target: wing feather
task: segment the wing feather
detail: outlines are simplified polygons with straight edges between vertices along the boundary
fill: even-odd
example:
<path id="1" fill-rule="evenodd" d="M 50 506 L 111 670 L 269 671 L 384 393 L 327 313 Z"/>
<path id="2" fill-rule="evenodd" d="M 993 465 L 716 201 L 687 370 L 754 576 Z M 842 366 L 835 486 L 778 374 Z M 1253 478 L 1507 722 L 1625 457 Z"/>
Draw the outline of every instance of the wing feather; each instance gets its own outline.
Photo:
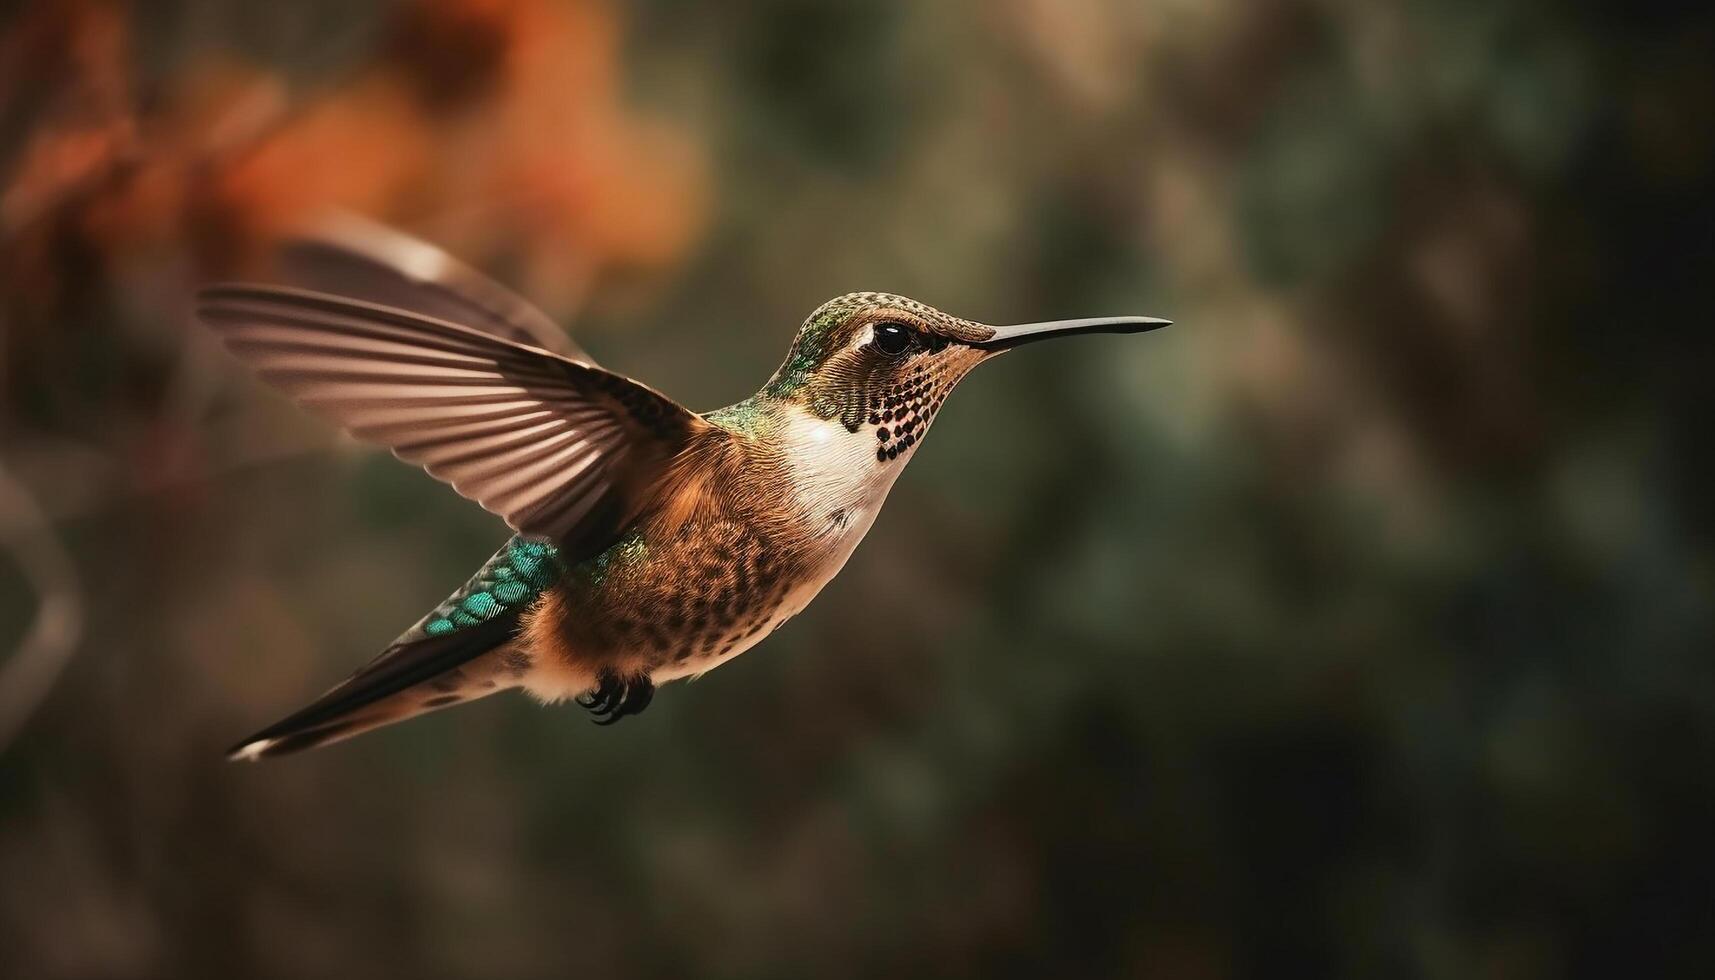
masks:
<path id="1" fill-rule="evenodd" d="M 417 464 L 523 532 L 563 540 L 587 531 L 579 525 L 593 513 L 630 512 L 636 489 L 647 485 L 697 433 L 714 430 L 704 420 L 652 389 L 583 362 L 419 313 L 295 288 L 223 284 L 200 293 L 198 313 L 260 375 L 310 409 L 338 422 L 358 437 L 387 446 L 401 458 Z"/>
<path id="2" fill-rule="evenodd" d="M 279 266 L 287 284 L 319 292 L 350 297 L 443 321 L 463 324 L 506 339 L 558 353 L 570 359 L 594 366 L 595 362 L 547 314 L 511 290 L 428 243 L 404 233 L 346 213 L 325 217 L 309 232 L 282 244 Z"/>

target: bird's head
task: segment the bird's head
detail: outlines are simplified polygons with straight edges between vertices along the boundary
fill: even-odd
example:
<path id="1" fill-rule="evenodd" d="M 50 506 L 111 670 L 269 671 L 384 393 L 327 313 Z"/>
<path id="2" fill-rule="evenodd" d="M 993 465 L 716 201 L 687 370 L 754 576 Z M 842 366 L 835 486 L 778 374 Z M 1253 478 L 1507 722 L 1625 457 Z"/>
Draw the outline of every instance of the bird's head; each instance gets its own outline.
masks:
<path id="1" fill-rule="evenodd" d="M 977 364 L 1021 344 L 1081 333 L 1134 333 L 1166 326 L 1171 321 L 1142 317 L 1111 317 L 996 326 L 959 318 L 905 297 L 883 293 L 849 293 L 822 304 L 801 326 L 784 362 L 762 391 L 772 398 L 794 402 L 817 417 L 841 423 L 848 431 L 874 430 L 876 459 L 884 464 L 910 453 L 953 388 Z"/>

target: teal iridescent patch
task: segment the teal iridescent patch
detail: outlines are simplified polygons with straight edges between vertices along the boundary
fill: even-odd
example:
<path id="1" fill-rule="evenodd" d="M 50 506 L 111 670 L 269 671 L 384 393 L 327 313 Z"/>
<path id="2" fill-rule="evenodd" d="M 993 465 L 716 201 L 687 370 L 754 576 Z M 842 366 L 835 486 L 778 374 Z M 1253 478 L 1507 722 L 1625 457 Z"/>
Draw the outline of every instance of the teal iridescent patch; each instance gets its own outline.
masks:
<path id="1" fill-rule="evenodd" d="M 557 548 L 548 543 L 515 537 L 504 546 L 468 581 L 430 614 L 421 624 L 421 631 L 428 636 L 444 636 L 523 608 L 556 583 L 564 572 Z"/>

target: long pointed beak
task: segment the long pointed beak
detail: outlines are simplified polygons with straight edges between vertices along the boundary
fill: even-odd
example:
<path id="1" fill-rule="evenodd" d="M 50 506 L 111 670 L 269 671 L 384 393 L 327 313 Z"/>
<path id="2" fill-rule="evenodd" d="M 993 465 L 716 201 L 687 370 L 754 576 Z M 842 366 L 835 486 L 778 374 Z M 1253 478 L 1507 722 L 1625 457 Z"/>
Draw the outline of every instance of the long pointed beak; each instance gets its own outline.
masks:
<path id="1" fill-rule="evenodd" d="M 1042 340 L 1085 333 L 1110 333 L 1125 334 L 1145 332 L 1169 326 L 1173 321 L 1148 317 L 1098 317 L 1092 318 L 1062 320 L 994 327 L 994 336 L 971 345 L 981 349 L 999 351 Z"/>

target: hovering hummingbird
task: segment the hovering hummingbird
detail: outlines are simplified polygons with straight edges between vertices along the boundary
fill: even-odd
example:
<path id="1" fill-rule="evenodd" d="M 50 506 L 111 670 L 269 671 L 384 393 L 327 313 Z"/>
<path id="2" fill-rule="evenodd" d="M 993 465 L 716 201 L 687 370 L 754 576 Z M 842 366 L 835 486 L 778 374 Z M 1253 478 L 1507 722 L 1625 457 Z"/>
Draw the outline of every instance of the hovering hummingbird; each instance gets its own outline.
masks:
<path id="1" fill-rule="evenodd" d="M 951 390 L 976 365 L 1021 344 L 1081 333 L 1134 333 L 1169 325 L 1151 317 L 1109 317 L 990 327 L 900 296 L 863 291 L 821 304 L 800 326 L 783 363 L 756 395 L 700 416 L 641 383 L 602 368 L 536 307 L 431 245 L 381 227 L 349 219 L 283 249 L 281 267 L 290 286 L 223 283 L 198 294 L 198 316 L 265 379 L 361 438 L 384 445 L 506 521 L 516 533 L 473 577 L 355 674 L 306 707 L 237 744 L 230 758 L 253 759 L 316 747 L 430 711 L 517 687 L 548 703 L 574 698 L 604 725 L 643 711 L 660 683 L 703 673 L 740 654 L 804 608 L 846 563 Z"/>

